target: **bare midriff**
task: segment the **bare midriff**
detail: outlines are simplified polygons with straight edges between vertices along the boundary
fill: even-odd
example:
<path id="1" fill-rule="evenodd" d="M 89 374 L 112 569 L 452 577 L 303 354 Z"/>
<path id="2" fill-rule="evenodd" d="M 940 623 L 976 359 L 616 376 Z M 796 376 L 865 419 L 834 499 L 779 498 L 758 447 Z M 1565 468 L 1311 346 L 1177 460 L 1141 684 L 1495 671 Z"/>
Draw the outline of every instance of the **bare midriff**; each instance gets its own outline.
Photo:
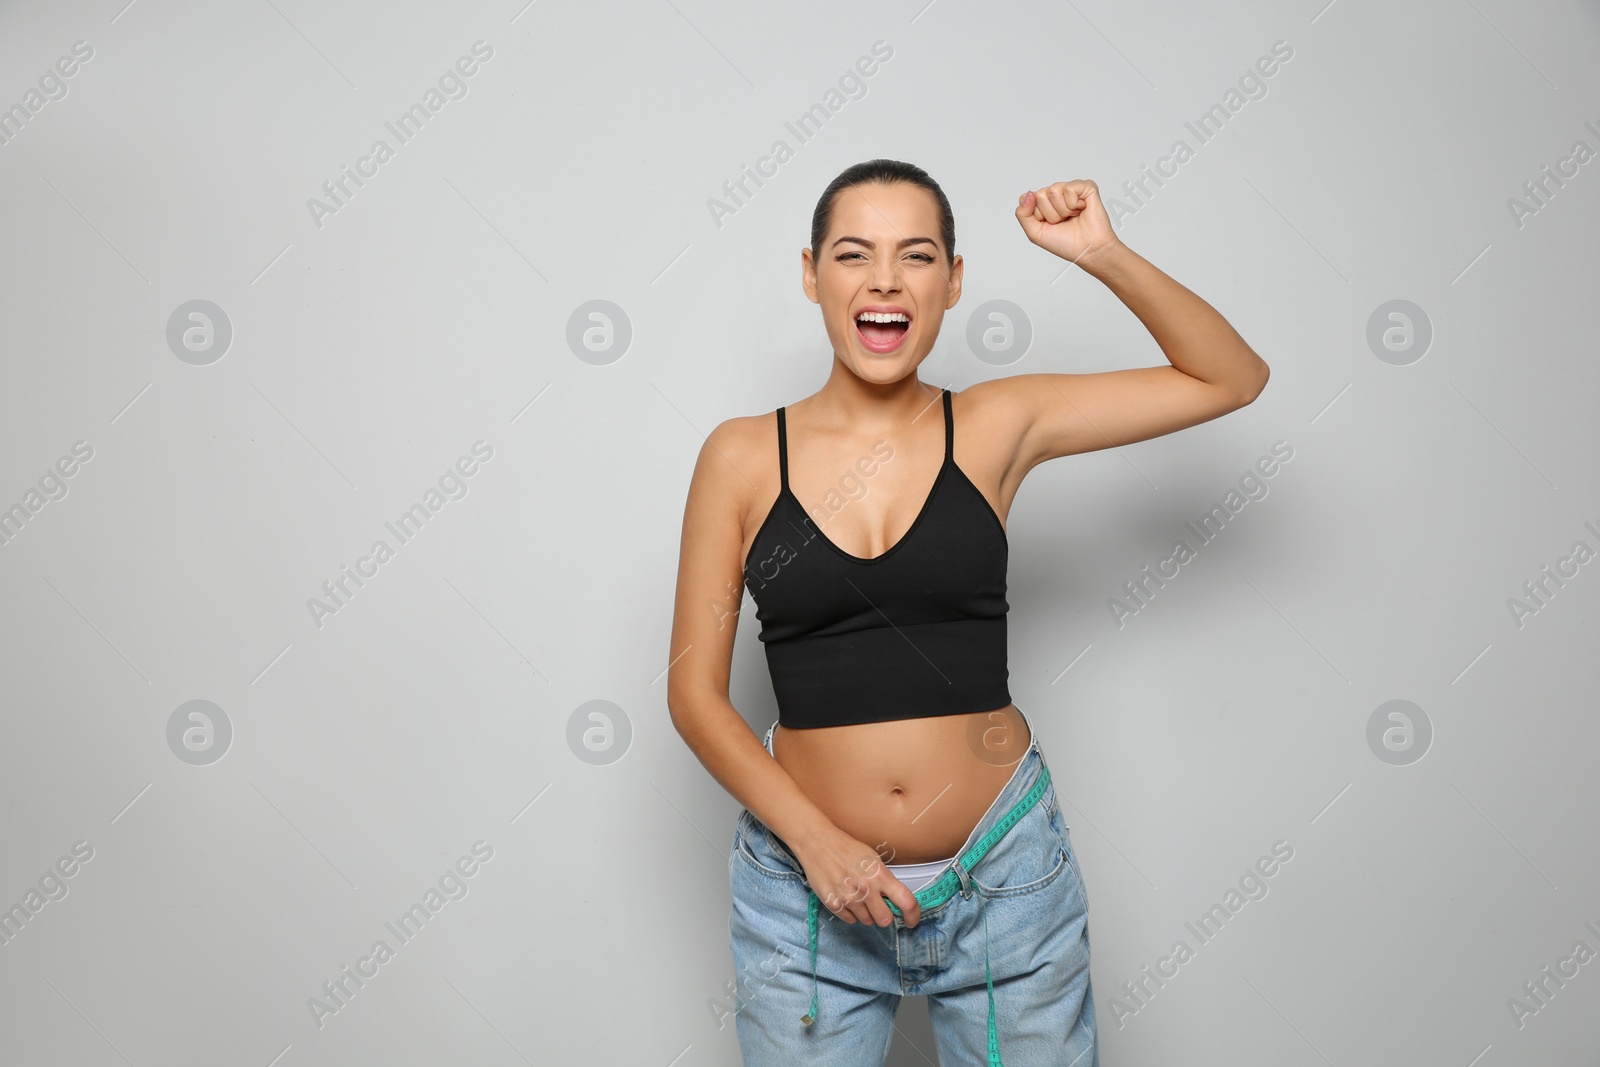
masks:
<path id="1" fill-rule="evenodd" d="M 917 863 L 945 859 L 955 854 L 1007 783 L 1031 741 L 1028 725 L 1013 703 L 997 710 L 808 729 L 774 728 L 772 754 L 808 797 L 840 830 L 876 849 L 885 863 Z"/>

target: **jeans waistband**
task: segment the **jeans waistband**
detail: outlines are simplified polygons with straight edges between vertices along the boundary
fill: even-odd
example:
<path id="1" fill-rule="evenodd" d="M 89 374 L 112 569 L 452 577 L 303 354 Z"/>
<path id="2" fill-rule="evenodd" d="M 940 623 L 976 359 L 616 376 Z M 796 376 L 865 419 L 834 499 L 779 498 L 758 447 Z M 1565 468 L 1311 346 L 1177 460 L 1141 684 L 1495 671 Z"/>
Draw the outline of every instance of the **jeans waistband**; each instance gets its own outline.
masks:
<path id="1" fill-rule="evenodd" d="M 974 897 L 969 872 L 1042 797 L 1050 785 L 1050 771 L 1043 758 L 1034 723 L 1019 706 L 1018 711 L 1029 728 L 1030 740 L 1007 782 L 950 861 L 950 867 L 915 893 L 920 908 L 926 910 L 944 905 L 959 892 L 966 900 Z M 808 934 L 813 976 L 813 996 L 809 1010 L 800 1019 L 807 1027 L 814 1022 L 818 1011 L 817 974 L 817 942 L 820 899 L 808 885 Z M 987 915 L 985 911 L 985 965 L 989 1004 L 988 1033 L 988 1067 L 1002 1067 L 995 1020 L 992 975 L 989 967 Z M 894 902 L 884 897 L 893 915 L 896 928 L 904 925 L 903 914 Z M 771 755 L 775 721 L 767 730 L 764 745 Z"/>

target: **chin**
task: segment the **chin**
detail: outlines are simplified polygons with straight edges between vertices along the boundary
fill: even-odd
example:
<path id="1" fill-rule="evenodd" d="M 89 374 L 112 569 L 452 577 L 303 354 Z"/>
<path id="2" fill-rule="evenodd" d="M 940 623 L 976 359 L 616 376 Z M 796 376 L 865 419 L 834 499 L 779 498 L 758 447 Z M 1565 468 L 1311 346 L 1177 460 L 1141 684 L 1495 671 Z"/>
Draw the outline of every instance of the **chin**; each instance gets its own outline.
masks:
<path id="1" fill-rule="evenodd" d="M 896 361 L 892 364 L 874 363 L 864 365 L 857 363 L 850 364 L 851 371 L 864 381 L 878 385 L 888 385 L 902 380 L 915 372 L 918 362 Z"/>

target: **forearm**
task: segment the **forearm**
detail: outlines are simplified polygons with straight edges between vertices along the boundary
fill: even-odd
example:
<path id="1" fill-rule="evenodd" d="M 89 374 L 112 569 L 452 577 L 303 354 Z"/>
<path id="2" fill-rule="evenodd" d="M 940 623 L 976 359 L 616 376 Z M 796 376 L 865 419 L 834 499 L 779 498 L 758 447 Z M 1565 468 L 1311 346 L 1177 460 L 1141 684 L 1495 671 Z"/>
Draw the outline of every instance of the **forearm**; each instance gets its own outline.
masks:
<path id="1" fill-rule="evenodd" d="M 1266 383 L 1269 368 L 1219 312 L 1208 303 L 1118 240 L 1079 259 L 1078 265 L 1107 286 L 1142 322 L 1173 366 L 1191 377 L 1254 397 Z"/>
<path id="2" fill-rule="evenodd" d="M 770 755 L 729 701 L 719 697 L 703 697 L 671 710 L 672 722 L 685 743 L 721 786 L 796 851 L 809 851 L 811 843 L 829 834 L 840 832 L 830 819 L 801 790 L 789 773 Z"/>

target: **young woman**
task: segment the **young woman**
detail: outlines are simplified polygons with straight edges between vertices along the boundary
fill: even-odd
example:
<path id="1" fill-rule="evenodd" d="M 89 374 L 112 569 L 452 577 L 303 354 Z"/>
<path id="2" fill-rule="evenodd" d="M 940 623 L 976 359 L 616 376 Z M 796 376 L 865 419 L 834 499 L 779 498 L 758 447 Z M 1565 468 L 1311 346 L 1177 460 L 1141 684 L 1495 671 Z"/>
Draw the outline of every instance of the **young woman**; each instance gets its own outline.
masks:
<path id="1" fill-rule="evenodd" d="M 1215 309 L 1120 242 L 1091 180 L 1061 181 L 1021 195 L 1014 214 L 1028 239 L 1105 283 L 1147 327 L 1171 365 L 1091 374 L 1022 374 L 982 381 L 958 393 L 928 387 L 916 374 L 961 292 L 964 263 L 954 252 L 953 214 L 941 188 L 919 167 L 883 158 L 849 167 L 823 192 L 801 260 L 804 293 L 820 307 L 833 355 L 828 380 L 811 396 L 768 414 L 718 424 L 701 448 L 686 501 L 671 644 L 668 701 L 674 727 L 716 780 L 743 805 L 730 845 L 731 947 L 737 972 L 736 1029 L 746 1066 L 882 1064 L 901 995 L 926 995 L 942 1064 L 1098 1066 L 1085 888 L 1033 723 L 1010 699 L 1006 653 L 1006 516 L 1024 475 L 1048 459 L 1141 441 L 1216 418 L 1255 400 L 1269 369 Z M 734 629 L 745 588 L 755 601 L 779 716 L 760 742 L 727 697 Z"/>

